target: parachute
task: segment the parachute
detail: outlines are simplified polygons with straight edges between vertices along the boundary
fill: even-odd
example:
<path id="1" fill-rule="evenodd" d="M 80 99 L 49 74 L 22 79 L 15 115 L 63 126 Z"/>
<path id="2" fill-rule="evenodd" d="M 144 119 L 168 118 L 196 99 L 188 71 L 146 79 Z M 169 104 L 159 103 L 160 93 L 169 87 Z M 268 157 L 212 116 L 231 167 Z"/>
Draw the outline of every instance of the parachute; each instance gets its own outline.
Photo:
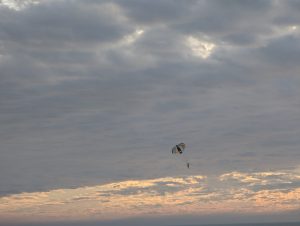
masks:
<path id="1" fill-rule="evenodd" d="M 184 143 L 180 143 L 176 145 L 172 148 L 172 154 L 182 154 L 186 146 Z"/>
<path id="2" fill-rule="evenodd" d="M 186 147 L 185 143 L 180 143 L 176 145 L 172 148 L 171 153 L 174 155 L 182 155 L 185 151 L 185 147 Z M 187 160 L 186 163 L 187 168 L 190 168 L 190 164 Z"/>

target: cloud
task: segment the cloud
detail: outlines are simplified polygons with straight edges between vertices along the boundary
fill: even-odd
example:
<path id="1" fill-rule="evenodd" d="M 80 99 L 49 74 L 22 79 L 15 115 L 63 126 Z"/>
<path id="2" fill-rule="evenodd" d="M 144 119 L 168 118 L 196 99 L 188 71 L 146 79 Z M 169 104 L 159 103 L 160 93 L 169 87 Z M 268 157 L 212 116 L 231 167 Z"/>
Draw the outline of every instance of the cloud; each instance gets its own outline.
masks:
<path id="1" fill-rule="evenodd" d="M 207 42 L 199 40 L 191 36 L 187 38 L 187 44 L 191 49 L 194 55 L 199 56 L 205 59 L 206 58 L 208 58 L 211 54 L 213 50 L 215 47 L 216 46 L 212 43 Z"/>
<path id="2" fill-rule="evenodd" d="M 4 6 L 10 8 L 8 9 L 16 10 L 18 11 L 23 9 L 27 6 L 30 6 L 32 4 L 38 4 L 39 2 L 39 0 L 22 0 L 24 1 L 16 0 L 1 0 L 0 2 L 0 6 Z"/>
<path id="3" fill-rule="evenodd" d="M 284 65 L 288 67 L 298 67 L 297 63 L 295 59 L 299 58 L 300 52 L 300 47 L 299 36 L 298 34 L 296 35 L 290 35 L 286 36 L 273 40 L 266 46 L 260 50 L 262 56 L 265 60 L 265 62 L 268 62 L 272 64 L 277 64 Z"/>
<path id="4" fill-rule="evenodd" d="M 117 182 L 107 184 L 71 189 L 61 189 L 44 192 L 25 193 L 3 197 L 0 200 L 1 219 L 8 221 L 15 219 L 22 219 L 23 222 L 51 220 L 53 217 L 57 220 L 69 219 L 78 220 L 116 220 L 115 212 L 119 212 L 117 219 L 140 217 L 148 216 L 154 214 L 157 216 L 169 216 L 176 215 L 184 210 L 185 214 L 196 215 L 219 214 L 239 212 L 241 214 L 247 214 L 291 211 L 299 209 L 299 189 L 300 175 L 292 171 L 284 172 L 263 172 L 249 173 L 233 172 L 221 175 L 217 178 L 210 178 L 205 176 L 199 175 L 180 177 L 170 177 L 142 180 L 136 180 Z M 273 185 L 273 187 L 263 186 L 253 188 L 256 185 Z M 283 189 L 282 185 L 283 183 L 287 184 Z M 298 182 L 298 186 L 293 185 Z"/>
<path id="5" fill-rule="evenodd" d="M 162 2 L 136 1 L 67 1 L 42 1 L 38 4 L 28 4 L 15 10 L 7 7 L 8 3 L 18 5 L 19 1 L 3 1 L 0 10 L 0 124 L 0 162 L 0 180 L 7 182 L 1 186 L 1 195 L 86 186 L 124 180 L 172 177 L 189 173 L 214 175 L 234 171 L 263 171 L 296 167 L 299 163 L 299 105 L 298 28 L 293 2 L 283 3 L 272 1 L 229 1 L 225 3 L 218 1 L 166 1 Z M 186 158 L 191 162 L 191 169 L 186 171 L 184 161 L 172 159 L 169 149 L 182 140 L 187 144 Z M 154 190 L 159 195 L 165 194 L 168 189 L 178 193 L 182 186 L 167 186 L 159 181 L 161 190 L 150 187 L 137 189 L 121 190 L 121 194 L 133 195 Z M 196 195 L 203 191 L 195 190 L 190 193 Z M 218 193 L 210 198 L 219 198 Z M 74 198 L 85 200 L 85 196 Z M 283 16 L 292 20 L 282 20 Z"/>
<path id="6" fill-rule="evenodd" d="M 208 34 L 220 35 L 245 32 L 245 29 L 251 29 L 247 32 L 262 32 L 261 28 L 264 27 L 267 29 L 265 32 L 269 30 L 267 27 L 267 23 L 269 19 L 269 13 L 272 9 L 273 5 L 271 1 L 256 1 L 252 2 L 248 1 L 245 2 L 231 1 L 224 3 L 220 1 L 198 1 L 194 4 L 192 13 L 176 26 L 179 30 L 183 30 L 187 32 L 200 32 Z M 257 25 L 255 15 L 259 14 L 263 15 L 263 22 Z"/>
<path id="7" fill-rule="evenodd" d="M 115 5 L 106 3 L 100 4 L 96 7 L 93 5 L 76 3 L 78 4 L 70 4 L 67 2 L 62 1 L 54 2 L 56 1 L 42 4 L 38 4 L 21 11 L 13 11 L 2 8 L 2 17 L 6 16 L 7 19 L 2 20 L 1 27 L 3 28 L 1 34 L 1 39 L 5 41 L 9 40 L 15 44 L 31 44 L 32 47 L 47 47 L 47 45 L 55 46 L 55 44 L 67 46 L 71 47 L 74 44 L 82 42 L 89 43 L 114 41 L 133 30 L 124 24 L 122 14 L 118 15 L 118 9 Z"/>
<path id="8" fill-rule="evenodd" d="M 151 2 L 143 0 L 142 1 L 131 0 L 127 2 L 121 1 L 115 1 L 117 4 L 121 5 L 124 11 L 129 18 L 140 24 L 148 25 L 155 24 L 160 24 L 171 23 L 179 18 L 183 18 L 190 13 L 192 8 L 196 1 L 189 1 L 188 3 L 184 3 L 179 1 L 169 1 L 169 0 L 162 2 Z"/>

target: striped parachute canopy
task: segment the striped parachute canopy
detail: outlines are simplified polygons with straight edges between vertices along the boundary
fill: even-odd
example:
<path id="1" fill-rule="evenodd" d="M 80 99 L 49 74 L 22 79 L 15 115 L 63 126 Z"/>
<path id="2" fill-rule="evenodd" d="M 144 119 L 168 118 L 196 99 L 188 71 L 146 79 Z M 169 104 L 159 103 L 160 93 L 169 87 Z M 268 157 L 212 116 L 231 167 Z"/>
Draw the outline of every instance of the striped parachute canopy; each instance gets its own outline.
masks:
<path id="1" fill-rule="evenodd" d="M 186 146 L 184 143 L 180 143 L 176 145 L 172 148 L 172 154 L 182 154 L 183 153 Z"/>

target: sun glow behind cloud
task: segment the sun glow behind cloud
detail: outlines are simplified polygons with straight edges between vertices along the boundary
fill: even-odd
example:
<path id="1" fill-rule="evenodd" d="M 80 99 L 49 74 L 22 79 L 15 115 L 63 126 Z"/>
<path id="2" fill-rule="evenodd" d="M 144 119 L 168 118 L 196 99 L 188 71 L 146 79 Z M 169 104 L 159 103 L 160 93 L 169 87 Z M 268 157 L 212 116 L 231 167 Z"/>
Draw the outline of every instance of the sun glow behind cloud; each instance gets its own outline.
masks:
<path id="1" fill-rule="evenodd" d="M 186 43 L 187 45 L 191 50 L 194 56 L 200 57 L 204 59 L 208 58 L 212 53 L 214 50 L 216 46 L 214 43 L 203 40 L 198 39 L 192 36 L 188 36 L 186 39 Z"/>
<path id="2" fill-rule="evenodd" d="M 108 220 L 155 215 L 156 216 L 174 215 L 182 213 L 199 215 L 229 213 L 258 213 L 281 212 L 300 209 L 300 175 L 295 172 L 268 172 L 250 173 L 232 172 L 212 178 L 200 175 L 177 177 L 169 177 L 145 180 L 132 180 L 101 185 L 71 189 L 60 189 L 43 192 L 24 193 L 12 195 L 0 198 L 0 219 L 5 220 L 17 220 L 28 221 L 49 220 L 53 219 L 58 220 L 68 219 L 77 220 Z"/>
<path id="3" fill-rule="evenodd" d="M 127 35 L 121 40 L 121 43 L 124 45 L 129 45 L 135 42 L 144 32 L 145 31 L 141 29 L 137 29 L 133 34 Z"/>

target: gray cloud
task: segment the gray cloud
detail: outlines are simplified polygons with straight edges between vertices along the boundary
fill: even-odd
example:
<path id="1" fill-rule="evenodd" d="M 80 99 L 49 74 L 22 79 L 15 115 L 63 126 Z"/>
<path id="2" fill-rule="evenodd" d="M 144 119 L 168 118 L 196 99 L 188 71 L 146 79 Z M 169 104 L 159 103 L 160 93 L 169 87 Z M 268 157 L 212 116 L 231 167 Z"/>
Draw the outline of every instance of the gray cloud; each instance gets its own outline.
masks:
<path id="1" fill-rule="evenodd" d="M 292 35 L 288 36 L 285 36 L 281 38 L 273 40 L 266 46 L 260 49 L 260 54 L 261 52 L 263 59 L 264 57 L 264 62 L 269 61 L 270 64 L 275 65 L 287 66 L 288 67 L 295 66 L 293 67 L 298 66 L 298 60 L 300 56 L 300 43 L 298 35 Z"/>
<path id="2" fill-rule="evenodd" d="M 93 5 L 85 4 L 79 2 L 69 1 L 62 1 L 58 2 L 52 1 L 50 3 L 38 4 L 20 11 L 15 11 L 4 8 L 1 8 L 1 25 L 2 29 L 0 34 L 1 40 L 13 42 L 14 45 L 32 44 L 36 47 L 41 48 L 48 44 L 52 47 L 63 44 L 67 47 L 74 43 L 84 42 L 85 44 L 89 44 L 97 42 L 114 41 L 132 30 L 131 28 L 122 23 L 122 19 L 116 14 L 112 14 L 112 7 L 108 4 L 99 4 L 98 8 Z"/>
<path id="3" fill-rule="evenodd" d="M 99 2 L 95 1 L 44 1 L 36 5 L 30 5 L 18 11 L 1 6 L 0 11 L 0 136 L 0 181 L 7 181 L 1 188 L 1 194 L 47 190 L 52 188 L 71 187 L 85 184 L 89 185 L 130 178 L 148 178 L 204 172 L 213 173 L 237 169 L 244 171 L 258 169 L 296 167 L 299 163 L 299 94 L 299 42 L 299 28 L 293 31 L 287 28 L 296 24 L 294 2 L 278 3 L 271 1 L 166 1 L 162 2 L 130 1 Z M 196 55 L 186 41 L 189 36 L 216 45 L 210 56 L 205 59 Z M 191 171 L 185 171 L 183 162 L 172 159 L 169 148 L 179 141 L 187 142 L 187 157 L 191 162 Z"/>
<path id="4" fill-rule="evenodd" d="M 179 18 L 184 18 L 192 12 L 192 8 L 196 3 L 196 1 L 183 2 L 175 0 L 159 1 L 161 2 L 153 1 L 148 1 L 144 0 L 142 1 L 130 0 L 126 2 L 122 1 L 115 1 L 116 3 L 121 5 L 125 12 L 127 16 L 135 21 L 135 22 L 143 24 L 151 24 L 156 23 L 160 24 L 171 23 L 175 20 L 175 22 Z"/>
<path id="5" fill-rule="evenodd" d="M 193 33 L 197 32 L 206 34 L 210 34 L 217 37 L 227 35 L 246 33 L 254 34 L 266 33 L 270 31 L 270 27 L 268 27 L 270 17 L 269 13 L 272 9 L 273 5 L 271 1 L 245 1 L 241 2 L 233 0 L 234 1 L 198 1 L 193 8 L 193 15 L 181 21 L 175 26 L 180 30 Z M 256 15 L 261 15 L 263 18 L 258 25 Z"/>

